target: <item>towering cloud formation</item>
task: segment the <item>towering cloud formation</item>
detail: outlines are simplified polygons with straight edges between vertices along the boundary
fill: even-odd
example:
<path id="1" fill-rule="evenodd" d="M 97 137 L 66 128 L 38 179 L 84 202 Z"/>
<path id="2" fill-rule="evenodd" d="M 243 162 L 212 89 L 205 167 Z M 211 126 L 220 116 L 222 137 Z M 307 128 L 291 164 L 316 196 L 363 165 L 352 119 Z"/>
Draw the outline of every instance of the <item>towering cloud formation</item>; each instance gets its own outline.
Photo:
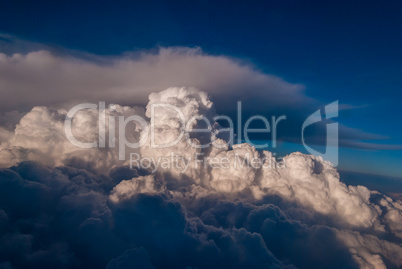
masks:
<path id="1" fill-rule="evenodd" d="M 0 128 L 0 163 L 3 169 L 0 173 L 0 225 L 1 229 L 0 266 L 16 268 L 56 267 L 77 268 L 95 267 L 122 268 L 142 267 L 147 268 L 223 268 L 285 268 L 342 267 L 381 268 L 402 266 L 402 203 L 362 186 L 348 186 L 340 181 L 339 175 L 333 166 L 319 157 L 297 153 L 289 154 L 280 163 L 269 151 L 258 151 L 249 144 L 230 145 L 218 135 L 221 125 L 212 121 L 217 114 L 207 94 L 192 88 L 169 88 L 161 92 L 151 94 L 146 109 L 127 107 L 115 105 L 105 110 L 106 118 L 137 115 L 145 118 L 146 127 L 134 121 L 127 124 L 126 141 L 145 141 L 143 146 L 138 149 L 125 148 L 125 157 L 136 156 L 136 162 L 119 158 L 120 129 L 107 121 L 105 127 L 109 139 L 105 146 L 87 149 L 78 148 L 70 143 L 64 133 L 65 109 L 34 108 L 22 118 L 12 133 Z M 76 139 L 82 142 L 99 141 L 98 109 L 85 109 L 75 114 L 72 124 L 72 131 Z M 215 146 L 201 147 L 211 141 Z M 150 165 L 144 168 L 139 159 Z M 213 122 L 209 127 L 206 123 L 206 119 Z M 175 142 L 169 147 L 160 146 Z M 138 166 L 129 169 L 130 163 Z"/>

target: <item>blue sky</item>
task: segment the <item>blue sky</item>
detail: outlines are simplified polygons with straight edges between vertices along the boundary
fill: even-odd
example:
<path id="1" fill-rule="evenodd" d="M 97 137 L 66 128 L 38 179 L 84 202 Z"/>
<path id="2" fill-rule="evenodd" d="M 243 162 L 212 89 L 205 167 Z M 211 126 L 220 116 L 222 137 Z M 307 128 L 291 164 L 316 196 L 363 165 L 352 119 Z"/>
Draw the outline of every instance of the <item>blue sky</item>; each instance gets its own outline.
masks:
<path id="1" fill-rule="evenodd" d="M 399 111 L 402 99 L 402 1 L 347 0 L 313 1 L 289 0 L 261 1 L 163 0 L 119 1 L 52 1 L 2 0 L 0 4 L 0 268 L 105 268 L 109 269 L 140 268 L 402 268 L 402 129 Z M 216 114 L 231 117 L 236 134 L 234 143 L 246 143 L 225 148 L 219 145 L 198 148 L 216 137 L 229 138 L 221 130 L 230 125 L 230 121 L 220 120 L 205 133 L 200 132 Z M 326 149 L 339 149 L 338 167 L 324 160 L 336 161 L 329 155 L 319 158 Z M 270 132 L 253 134 L 247 139 L 246 129 L 267 128 L 266 121 L 270 124 Z M 258 152 L 250 144 L 263 145 L 279 159 L 273 163 L 269 152 Z M 277 124 L 277 147 L 273 142 L 273 118 L 286 117 Z M 248 126 L 247 120 L 257 115 L 262 116 Z"/>
<path id="2" fill-rule="evenodd" d="M 385 138 L 374 142 L 383 144 L 402 145 L 402 129 L 399 110 L 402 94 L 402 35 L 402 1 L 389 1 L 382 3 L 375 1 L 260 1 L 219 1 L 142 1 L 121 3 L 117 5 L 101 4 L 95 1 L 67 2 L 58 3 L 50 1 L 44 6 L 28 5 L 28 1 L 8 1 L 1 4 L 0 32 L 17 36 L 23 39 L 53 46 L 102 55 L 120 55 L 128 51 L 154 48 L 158 46 L 200 46 L 206 53 L 232 56 L 251 63 L 264 72 L 276 75 L 290 82 L 304 85 L 306 95 L 327 103 L 337 100 L 351 108 L 340 112 L 339 123 L 367 132 L 381 135 Z M 401 150 L 370 150 L 345 148 L 341 150 L 340 168 L 397 176 L 402 172 L 398 165 L 402 160 Z M 298 149 L 294 147 L 289 146 L 289 150 Z"/>

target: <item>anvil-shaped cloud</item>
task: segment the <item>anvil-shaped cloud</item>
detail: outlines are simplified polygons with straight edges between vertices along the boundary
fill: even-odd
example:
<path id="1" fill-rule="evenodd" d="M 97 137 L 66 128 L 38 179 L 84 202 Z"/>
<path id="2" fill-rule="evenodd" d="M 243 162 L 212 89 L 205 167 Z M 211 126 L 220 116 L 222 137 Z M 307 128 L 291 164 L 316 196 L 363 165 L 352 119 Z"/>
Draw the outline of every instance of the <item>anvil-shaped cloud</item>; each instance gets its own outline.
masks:
<path id="1" fill-rule="evenodd" d="M 160 48 L 156 50 L 140 51 L 117 57 L 98 56 L 51 48 L 43 45 L 25 41 L 12 36 L 0 35 L 0 50 L 6 53 L 0 53 L 0 114 L 0 123 L 13 126 L 21 112 L 27 112 L 35 106 L 60 107 L 60 104 L 74 104 L 78 101 L 98 102 L 100 100 L 123 105 L 145 105 L 149 94 L 173 86 L 195 87 L 209 93 L 222 114 L 234 116 L 237 101 L 242 100 L 244 117 L 259 114 L 269 117 L 274 116 L 287 115 L 286 128 L 282 128 L 281 137 L 286 137 L 288 142 L 300 143 L 300 127 L 307 116 L 313 112 L 310 108 L 324 105 L 305 94 L 303 85 L 288 82 L 276 76 L 268 74 L 254 66 L 248 61 L 222 55 L 212 55 L 205 53 L 199 48 L 177 47 Z M 383 144 L 374 142 L 388 137 L 369 133 L 340 125 L 340 146 L 368 149 L 401 149 L 401 145 Z M 326 144 L 320 137 L 310 136 L 314 144 Z M 351 106 L 342 105 L 339 107 L 350 109 Z M 37 51 L 25 50 L 36 47 Z"/>

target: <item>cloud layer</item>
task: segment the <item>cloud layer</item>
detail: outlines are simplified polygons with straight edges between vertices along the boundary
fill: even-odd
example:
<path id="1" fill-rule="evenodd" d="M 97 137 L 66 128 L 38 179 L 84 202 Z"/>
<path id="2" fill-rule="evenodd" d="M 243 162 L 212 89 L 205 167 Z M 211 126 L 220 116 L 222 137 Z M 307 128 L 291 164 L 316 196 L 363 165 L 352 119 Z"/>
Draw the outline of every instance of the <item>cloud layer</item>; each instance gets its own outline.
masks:
<path id="1" fill-rule="evenodd" d="M 129 162 L 119 160 L 118 147 L 84 149 L 76 148 L 65 137 L 63 124 L 67 113 L 65 109 L 35 107 L 21 119 L 13 132 L 1 129 L 0 163 L 3 168 L 0 173 L 0 225 L 1 229 L 0 266 L 7 268 L 86 268 L 91 267 L 124 268 L 140 267 L 149 268 L 295 268 L 397 268 L 402 266 L 402 203 L 363 186 L 348 186 L 341 182 L 337 171 L 331 164 L 315 156 L 293 153 L 284 158 L 284 167 L 267 151 L 258 151 L 247 143 L 228 147 L 223 138 L 217 138 L 218 124 L 213 124 L 205 135 L 190 134 L 191 143 L 200 145 L 212 139 L 221 147 L 196 148 L 191 146 L 183 139 L 170 148 L 153 148 L 148 141 L 139 149 L 126 149 L 126 154 L 133 153 L 151 159 L 164 158 L 166 166 L 128 168 Z M 203 116 L 209 119 L 216 115 L 215 109 L 207 94 L 192 88 L 169 88 L 161 92 L 150 94 L 147 108 L 121 106 L 117 105 L 106 111 L 107 116 L 119 116 L 140 115 L 155 123 L 155 138 L 158 143 L 167 143 L 174 139 L 181 130 L 180 121 L 176 114 L 162 107 L 152 118 L 151 104 L 163 103 L 178 106 L 186 119 Z M 97 109 L 86 109 L 75 115 L 72 126 L 73 134 L 82 141 L 90 142 L 98 139 Z M 206 159 L 205 164 L 190 162 L 187 167 L 173 165 L 176 160 L 168 158 L 173 153 L 184 161 L 199 155 Z M 129 128 L 132 141 L 150 135 L 150 131 L 134 123 Z M 226 166 L 214 166 L 214 159 L 228 159 Z M 265 165 L 255 167 L 250 165 L 254 159 L 262 159 Z M 202 125 L 202 120 L 195 120 L 190 127 L 195 130 Z M 114 141 L 117 146 L 120 140 L 117 134 Z M 238 161 L 246 165 L 239 167 Z"/>
<path id="2" fill-rule="evenodd" d="M 303 94 L 303 86 L 286 82 L 277 77 L 262 73 L 250 65 L 224 56 L 213 56 L 205 54 L 199 49 L 193 48 L 179 47 L 175 48 L 161 48 L 155 52 L 144 52 L 117 58 L 105 58 L 93 61 L 53 54 L 45 50 L 21 54 L 16 53 L 11 55 L 0 54 L 0 80 L 2 97 L 0 104 L 3 112 L 17 108 L 28 108 L 39 105 L 50 105 L 79 100 L 94 101 L 103 100 L 127 105 L 138 104 L 146 104 L 148 96 L 151 92 L 177 85 L 186 86 L 193 86 L 220 96 L 230 90 L 234 101 L 241 99 L 256 97 L 271 99 L 280 105 L 304 102 L 308 100 Z M 20 98 L 27 95 L 30 98 Z"/>

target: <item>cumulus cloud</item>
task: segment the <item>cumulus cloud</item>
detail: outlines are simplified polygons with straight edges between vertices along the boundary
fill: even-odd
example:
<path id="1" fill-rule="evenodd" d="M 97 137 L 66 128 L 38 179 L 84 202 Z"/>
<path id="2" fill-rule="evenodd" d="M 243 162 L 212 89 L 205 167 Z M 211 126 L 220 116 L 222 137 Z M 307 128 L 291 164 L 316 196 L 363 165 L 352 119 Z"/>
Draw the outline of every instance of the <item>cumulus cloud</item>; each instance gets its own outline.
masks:
<path id="1" fill-rule="evenodd" d="M 114 187 L 112 193 L 111 191 L 110 200 L 116 203 L 122 200 L 131 198 L 133 196 L 139 193 L 144 193 L 153 194 L 161 192 L 161 189 L 157 187 L 154 176 L 150 175 L 148 176 L 142 176 L 135 178 L 130 179 L 132 180 L 124 180 Z"/>
<path id="2" fill-rule="evenodd" d="M 401 253 L 402 249 L 401 245 L 399 243 L 395 243 L 382 240 L 375 236 L 371 235 L 363 235 L 357 232 L 345 231 L 337 231 L 339 237 L 346 245 L 350 250 L 352 254 L 355 261 L 363 268 L 378 268 L 399 267 L 402 265 L 401 261 L 402 257 Z M 384 262 L 384 256 L 388 259 Z"/>
<path id="3" fill-rule="evenodd" d="M 370 190 L 363 186 L 346 186 L 344 183 L 340 182 L 339 175 L 334 167 L 328 162 L 324 161 L 319 157 L 297 153 L 292 153 L 284 158 L 285 167 L 274 171 L 264 171 L 261 181 L 263 188 L 270 192 L 276 192 L 283 196 L 297 201 L 302 204 L 313 208 L 318 212 L 325 214 L 335 214 L 341 216 L 341 219 L 350 224 L 365 227 L 370 227 L 374 225 L 378 230 L 383 228 L 377 225 L 377 218 L 380 211 L 378 206 L 370 204 Z"/>
<path id="4" fill-rule="evenodd" d="M 114 165 L 119 164 L 118 147 L 83 149 L 72 144 L 66 135 L 65 128 L 65 121 L 67 113 L 67 109 L 50 109 L 46 107 L 34 107 L 30 112 L 23 116 L 16 126 L 12 135 L 7 129 L 0 129 L 0 138 L 3 138 L 0 148 L 0 166 L 7 167 L 14 165 L 22 161 L 37 161 L 48 165 L 55 166 L 79 160 L 92 165 L 95 170 L 110 170 Z M 99 141 L 98 121 L 99 117 L 99 113 L 97 109 L 83 109 L 76 113 L 72 121 L 71 128 L 74 138 L 81 143 L 90 143 L 95 141 Z M 128 117 L 134 115 L 144 115 L 143 108 L 114 105 L 112 109 L 107 109 L 105 112 L 106 117 L 118 118 L 120 116 Z M 130 132 L 126 132 L 126 139 L 132 140 L 139 137 L 139 125 L 134 122 L 127 123 L 127 128 L 131 128 Z M 119 137 L 112 137 L 113 142 L 118 144 Z M 105 124 L 106 130 L 110 130 L 108 120 Z"/>
<path id="5" fill-rule="evenodd" d="M 258 157 L 257 151 L 252 146 L 245 144 L 233 145 L 233 149 L 229 150 L 226 148 L 218 150 L 214 149 L 212 150 L 210 158 L 208 161 L 210 176 L 210 184 L 212 188 L 218 191 L 227 192 L 241 191 L 250 186 L 251 186 L 255 179 L 257 170 L 248 165 L 251 159 Z M 212 165 L 211 163 L 215 160 L 225 160 L 228 159 L 228 165 Z"/>
<path id="6" fill-rule="evenodd" d="M 132 142 L 147 138 L 144 146 L 133 152 L 148 160 L 162 159 L 164 165 L 128 168 L 129 163 L 119 159 L 119 147 L 83 149 L 73 146 L 65 136 L 63 123 L 67 114 L 66 108 L 53 109 L 37 106 L 21 118 L 14 131 L 1 130 L 0 135 L 3 139 L 0 150 L 0 223 L 1 231 L 0 264 L 17 268 L 36 268 L 48 263 L 50 267 L 82 268 L 93 267 L 122 268 L 137 266 L 148 268 L 286 268 L 349 267 L 374 268 L 399 267 L 402 259 L 402 241 L 401 228 L 402 203 L 378 192 L 372 191 L 363 186 L 349 186 L 341 182 L 338 173 L 332 164 L 319 157 L 297 153 L 289 154 L 280 163 L 269 151 L 258 151 L 249 144 L 230 145 L 216 135 L 220 127 L 216 122 L 205 128 L 203 117 L 211 120 L 216 114 L 214 106 L 208 95 L 193 88 L 169 88 L 161 92 L 151 94 L 146 109 L 116 105 L 105 111 L 107 117 L 141 115 L 147 123 L 153 123 L 155 128 L 151 130 L 132 122 L 129 134 Z M 85 109 L 74 115 L 72 130 L 76 138 L 83 142 L 99 141 L 97 120 L 100 116 L 96 109 Z M 183 128 L 179 114 L 166 106 L 151 110 L 154 104 L 168 104 L 177 107 L 185 120 L 194 119 L 186 130 L 188 135 L 179 138 Z M 168 143 L 179 137 L 177 143 L 167 148 L 151 147 L 152 130 L 158 144 Z M 193 147 L 214 141 L 218 147 Z M 114 141 L 118 145 L 119 131 L 116 125 Z M 202 126 L 207 131 L 201 134 L 193 132 Z M 216 165 L 216 160 L 226 160 L 224 164 Z M 182 161 L 185 166 L 177 166 L 178 160 Z M 202 164 L 195 156 L 206 161 Z M 173 152 L 176 158 L 169 158 Z"/>
<path id="7" fill-rule="evenodd" d="M 189 177 L 199 183 L 201 180 L 201 170 L 194 161 L 194 157 L 202 151 L 200 147 L 204 143 L 198 138 L 191 138 L 192 144 L 188 143 L 187 136 L 189 132 L 197 127 L 198 117 L 205 116 L 209 122 L 214 114 L 213 105 L 205 92 L 201 92 L 193 88 L 169 88 L 159 93 L 154 93 L 149 96 L 149 101 L 146 111 L 146 116 L 150 119 L 151 125 L 148 127 L 154 129 L 142 133 L 143 138 L 147 141 L 140 149 L 142 155 L 157 160 L 165 159 L 168 162 L 166 168 L 160 167 L 159 172 L 171 174 L 177 178 L 185 176 Z M 177 160 L 177 165 L 169 158 L 173 155 Z M 181 137 L 183 129 L 187 130 L 186 135 Z M 208 136 L 206 141 L 210 141 L 210 136 Z M 157 106 L 152 109 L 153 105 Z"/>

